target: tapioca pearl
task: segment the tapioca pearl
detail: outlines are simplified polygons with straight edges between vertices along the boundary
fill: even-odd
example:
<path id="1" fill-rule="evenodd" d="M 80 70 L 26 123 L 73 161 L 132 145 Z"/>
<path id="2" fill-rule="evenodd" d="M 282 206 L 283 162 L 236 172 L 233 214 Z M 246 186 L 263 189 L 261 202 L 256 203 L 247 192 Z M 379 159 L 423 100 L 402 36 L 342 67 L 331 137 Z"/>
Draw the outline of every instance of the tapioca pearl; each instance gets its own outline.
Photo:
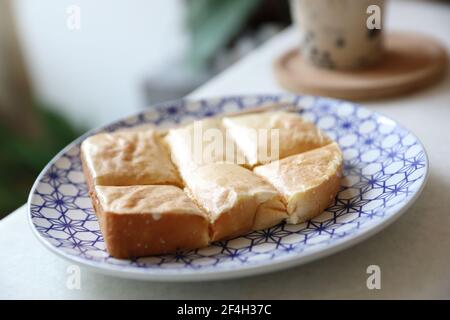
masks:
<path id="1" fill-rule="evenodd" d="M 320 65 L 330 69 L 334 69 L 335 67 L 335 63 L 332 57 L 328 51 L 323 51 L 319 59 L 320 61 Z"/>
<path id="2" fill-rule="evenodd" d="M 370 39 L 374 39 L 378 37 L 381 33 L 381 29 L 376 29 L 376 28 L 374 29 L 368 29 L 367 36 Z"/>
<path id="3" fill-rule="evenodd" d="M 345 47 L 346 43 L 346 42 L 344 37 L 338 37 L 335 41 L 335 47 L 340 48 L 341 48 Z"/>
<path id="4" fill-rule="evenodd" d="M 304 38 L 307 43 L 311 41 L 312 41 L 315 36 L 314 32 L 312 31 L 306 31 L 305 35 L 304 33 Z"/>

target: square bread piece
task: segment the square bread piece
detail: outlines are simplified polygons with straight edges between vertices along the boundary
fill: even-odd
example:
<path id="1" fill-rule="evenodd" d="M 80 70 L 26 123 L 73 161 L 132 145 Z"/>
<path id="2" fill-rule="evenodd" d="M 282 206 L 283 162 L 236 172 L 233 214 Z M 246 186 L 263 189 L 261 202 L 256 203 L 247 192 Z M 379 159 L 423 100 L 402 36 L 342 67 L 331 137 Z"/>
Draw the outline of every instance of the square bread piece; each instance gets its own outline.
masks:
<path id="1" fill-rule="evenodd" d="M 84 170 L 89 184 L 94 185 L 124 186 L 131 185 L 157 185 L 161 184 L 183 186 L 182 182 L 174 165 L 171 161 L 168 152 L 162 142 L 157 131 L 150 129 L 143 130 L 125 130 L 112 133 L 102 133 L 89 137 L 82 143 L 81 150 Z"/>
<path id="2" fill-rule="evenodd" d="M 193 249 L 207 246 L 209 241 L 209 224 L 206 213 L 202 210 L 179 188 L 174 186 L 152 185 L 143 185 L 139 186 L 96 186 L 94 191 L 91 195 L 109 255 L 118 258 L 128 258 L 173 252 L 179 249 Z"/>
<path id="3" fill-rule="evenodd" d="M 231 136 L 236 142 L 239 149 L 244 153 L 248 167 L 254 167 L 255 165 L 267 163 L 323 146 L 332 142 L 327 136 L 312 123 L 304 120 L 296 113 L 281 111 L 272 111 L 224 118 L 223 123 Z M 264 135 L 259 136 L 259 134 L 265 132 L 257 129 L 278 129 L 278 136 L 273 133 L 273 139 L 278 138 L 278 148 L 273 147 L 274 151 L 272 154 L 272 133 L 269 131 Z"/>
<path id="4" fill-rule="evenodd" d="M 261 166 L 255 168 L 254 173 L 262 177 L 271 183 L 284 196 L 284 201 L 287 206 L 288 218 L 286 222 L 296 224 L 306 221 L 322 213 L 331 203 L 340 189 L 340 180 L 342 176 L 342 164 L 343 160 L 341 152 L 337 144 L 333 143 L 326 146 Z"/>
<path id="5" fill-rule="evenodd" d="M 197 204 L 206 210 L 209 215 L 211 226 L 210 236 L 212 241 L 231 238 L 253 230 L 264 229 L 276 225 L 287 217 L 287 212 L 279 194 L 272 186 L 259 177 L 255 175 L 249 170 L 235 164 L 208 164 L 187 173 L 186 185 L 187 191 Z"/>
<path id="6" fill-rule="evenodd" d="M 178 168 L 183 177 L 183 173 L 209 163 L 222 163 L 245 164 L 245 158 L 236 146 L 235 142 L 226 133 L 222 125 L 222 119 L 214 117 L 196 121 L 186 126 L 175 129 L 171 129 L 165 137 L 165 141 L 171 152 L 171 158 Z"/>

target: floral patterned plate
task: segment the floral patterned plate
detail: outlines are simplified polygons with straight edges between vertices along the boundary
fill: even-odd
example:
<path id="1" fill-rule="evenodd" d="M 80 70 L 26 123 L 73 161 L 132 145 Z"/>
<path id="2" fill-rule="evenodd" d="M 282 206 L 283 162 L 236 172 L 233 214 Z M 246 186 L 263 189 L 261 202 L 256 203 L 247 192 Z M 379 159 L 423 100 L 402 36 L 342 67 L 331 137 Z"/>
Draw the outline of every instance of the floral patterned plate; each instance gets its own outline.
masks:
<path id="1" fill-rule="evenodd" d="M 120 277 L 150 280 L 181 281 L 209 280 L 239 277 L 269 272 L 308 262 L 344 249 L 376 233 L 400 216 L 418 197 L 426 181 L 428 169 L 428 162 L 424 148 L 414 135 L 391 119 L 349 102 L 309 96 L 283 95 L 256 95 L 191 101 L 183 100 L 156 105 L 141 113 L 88 133 L 72 143 L 59 153 L 45 168 L 37 179 L 30 193 L 28 204 L 30 223 L 39 240 L 52 251 L 69 260 L 100 272 Z M 81 166 L 79 155 L 81 141 L 91 134 L 144 124 L 152 124 L 164 127 L 226 112 L 232 112 L 270 102 L 288 103 L 297 106 L 297 111 L 305 118 L 315 123 L 340 145 L 344 155 L 344 177 L 341 190 L 332 205 L 321 215 L 309 222 L 297 225 L 281 224 L 266 230 L 252 232 L 232 240 L 217 242 L 206 248 L 172 254 L 127 260 L 118 260 L 108 255 L 90 199 Z"/>

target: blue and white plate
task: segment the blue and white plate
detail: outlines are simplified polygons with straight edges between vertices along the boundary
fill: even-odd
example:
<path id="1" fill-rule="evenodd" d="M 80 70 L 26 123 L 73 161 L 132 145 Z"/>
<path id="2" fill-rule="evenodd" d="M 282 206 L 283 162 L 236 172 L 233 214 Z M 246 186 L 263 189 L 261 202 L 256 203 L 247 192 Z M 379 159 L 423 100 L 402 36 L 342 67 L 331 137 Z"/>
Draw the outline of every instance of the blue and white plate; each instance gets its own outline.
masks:
<path id="1" fill-rule="evenodd" d="M 269 272 L 308 262 L 346 248 L 376 233 L 400 216 L 417 198 L 425 184 L 428 168 L 427 156 L 423 147 L 416 137 L 393 120 L 352 103 L 317 97 L 288 95 L 258 95 L 193 101 L 183 100 L 157 105 L 144 112 L 82 136 L 64 149 L 50 162 L 38 177 L 29 196 L 29 220 L 38 239 L 50 250 L 73 262 L 107 274 L 128 278 L 171 281 L 187 281 L 232 278 Z M 81 141 L 91 134 L 101 131 L 110 131 L 148 123 L 160 126 L 168 126 L 218 114 L 247 108 L 270 102 L 290 103 L 298 107 L 298 112 L 305 118 L 315 123 L 341 146 L 344 156 L 344 178 L 342 182 L 342 188 L 335 201 L 323 214 L 306 223 L 295 225 L 281 224 L 266 230 L 253 232 L 235 239 L 215 243 L 206 248 L 166 255 L 141 258 L 133 260 L 119 260 L 108 256 L 95 213 L 92 207 L 79 156 Z"/>

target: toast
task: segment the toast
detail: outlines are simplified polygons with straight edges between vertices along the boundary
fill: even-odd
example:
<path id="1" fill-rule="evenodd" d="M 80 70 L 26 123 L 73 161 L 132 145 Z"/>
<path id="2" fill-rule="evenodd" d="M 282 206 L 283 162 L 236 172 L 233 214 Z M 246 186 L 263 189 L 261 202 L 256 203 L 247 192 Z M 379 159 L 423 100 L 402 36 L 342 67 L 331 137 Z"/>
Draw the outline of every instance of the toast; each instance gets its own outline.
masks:
<path id="1" fill-rule="evenodd" d="M 287 222 L 295 224 L 303 222 L 312 218 L 323 212 L 330 204 L 334 199 L 340 188 L 340 182 L 342 175 L 342 164 L 343 160 L 341 151 L 335 142 L 326 146 L 293 156 L 268 164 L 254 168 L 254 173 L 260 176 L 273 185 L 283 197 L 284 202 L 286 206 L 288 214 Z"/>

